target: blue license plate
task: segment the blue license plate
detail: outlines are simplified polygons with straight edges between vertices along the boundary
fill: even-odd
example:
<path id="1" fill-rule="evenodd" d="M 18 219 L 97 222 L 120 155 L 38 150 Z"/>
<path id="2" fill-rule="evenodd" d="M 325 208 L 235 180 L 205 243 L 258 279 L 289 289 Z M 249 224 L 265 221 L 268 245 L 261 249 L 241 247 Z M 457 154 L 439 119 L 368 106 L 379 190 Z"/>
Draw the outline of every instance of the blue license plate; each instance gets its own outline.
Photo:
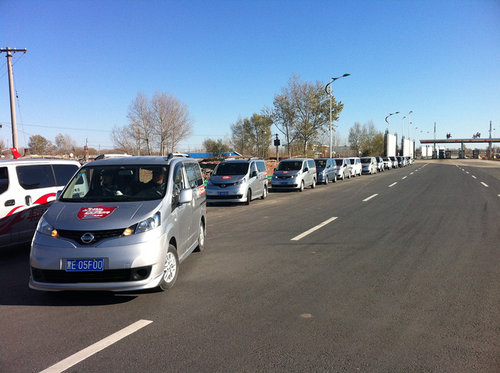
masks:
<path id="1" fill-rule="evenodd" d="M 91 258 L 87 259 L 66 259 L 65 271 L 70 272 L 75 272 L 98 271 L 104 271 L 104 258 Z"/>
<path id="2" fill-rule="evenodd" d="M 288 185 L 288 182 L 280 182 L 280 185 Z"/>
<path id="3" fill-rule="evenodd" d="M 219 196 L 228 196 L 228 192 L 219 192 Z"/>

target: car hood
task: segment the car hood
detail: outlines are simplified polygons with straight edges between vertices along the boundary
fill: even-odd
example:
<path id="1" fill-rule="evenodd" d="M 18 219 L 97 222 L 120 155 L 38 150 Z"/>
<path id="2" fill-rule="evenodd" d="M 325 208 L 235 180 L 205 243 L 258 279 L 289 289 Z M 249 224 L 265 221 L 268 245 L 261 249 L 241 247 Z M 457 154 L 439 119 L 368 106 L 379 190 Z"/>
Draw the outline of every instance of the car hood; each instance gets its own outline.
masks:
<path id="1" fill-rule="evenodd" d="M 246 176 L 242 175 L 239 175 L 217 176 L 211 175 L 213 176 L 210 176 L 209 180 L 214 183 L 221 184 L 228 183 L 226 184 L 235 183 L 241 180 Z"/>
<path id="2" fill-rule="evenodd" d="M 70 230 L 102 230 L 126 228 L 150 217 L 158 208 L 163 200 L 155 200 L 153 201 L 127 202 L 112 203 L 108 202 L 94 203 L 73 203 L 56 201 L 47 211 L 44 216 L 45 220 L 57 229 Z"/>

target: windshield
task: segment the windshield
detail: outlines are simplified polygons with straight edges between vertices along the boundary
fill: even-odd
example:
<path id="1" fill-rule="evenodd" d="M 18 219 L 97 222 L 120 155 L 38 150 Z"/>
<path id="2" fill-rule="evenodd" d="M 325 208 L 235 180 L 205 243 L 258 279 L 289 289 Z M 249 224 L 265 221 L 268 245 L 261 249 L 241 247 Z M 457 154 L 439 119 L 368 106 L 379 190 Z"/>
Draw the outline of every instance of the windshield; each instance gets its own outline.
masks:
<path id="1" fill-rule="evenodd" d="M 316 159 L 315 162 L 317 168 L 325 168 L 326 166 L 326 160 L 322 160 Z"/>
<path id="2" fill-rule="evenodd" d="M 214 176 L 227 176 L 246 175 L 248 170 L 249 164 L 245 162 L 229 162 L 225 163 L 223 162 L 218 165 L 215 169 L 213 173 Z"/>
<path id="3" fill-rule="evenodd" d="M 302 161 L 282 161 L 278 166 L 276 169 L 278 171 L 294 171 L 301 170 L 302 166 Z"/>
<path id="4" fill-rule="evenodd" d="M 160 166 L 132 165 L 126 165 L 124 166 L 109 166 L 83 167 L 79 171 L 68 184 L 61 197 L 60 200 L 66 202 L 104 202 L 127 201 L 137 201 L 161 199 L 165 194 L 168 175 L 168 167 Z"/>
<path id="5" fill-rule="evenodd" d="M 371 158 L 362 158 L 361 161 L 361 163 L 366 163 L 364 164 L 368 163 L 371 163 Z"/>
<path id="6" fill-rule="evenodd" d="M 337 166 L 339 166 L 343 165 L 343 162 L 345 162 L 341 159 L 336 159 L 336 161 L 335 161 Z"/>

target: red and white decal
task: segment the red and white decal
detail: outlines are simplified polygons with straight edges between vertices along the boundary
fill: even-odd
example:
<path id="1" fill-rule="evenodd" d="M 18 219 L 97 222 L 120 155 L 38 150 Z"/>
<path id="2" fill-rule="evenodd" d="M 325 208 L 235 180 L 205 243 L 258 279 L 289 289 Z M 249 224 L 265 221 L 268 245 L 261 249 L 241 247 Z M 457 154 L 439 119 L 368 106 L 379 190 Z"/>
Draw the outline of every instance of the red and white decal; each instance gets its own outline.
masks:
<path id="1" fill-rule="evenodd" d="M 95 206 L 97 207 L 87 207 L 81 208 L 77 215 L 79 219 L 83 220 L 96 219 L 101 219 L 106 217 L 110 215 L 117 207 L 116 207 Z"/>
<path id="2" fill-rule="evenodd" d="M 290 171 L 283 171 L 282 174 L 286 174 L 290 173 Z"/>
<path id="3" fill-rule="evenodd" d="M 232 178 L 232 176 L 222 176 L 221 179 L 224 180 L 228 180 Z"/>
<path id="4" fill-rule="evenodd" d="M 204 185 L 201 185 L 199 191 L 200 191 L 200 195 L 202 195 L 206 193 L 206 189 Z"/>

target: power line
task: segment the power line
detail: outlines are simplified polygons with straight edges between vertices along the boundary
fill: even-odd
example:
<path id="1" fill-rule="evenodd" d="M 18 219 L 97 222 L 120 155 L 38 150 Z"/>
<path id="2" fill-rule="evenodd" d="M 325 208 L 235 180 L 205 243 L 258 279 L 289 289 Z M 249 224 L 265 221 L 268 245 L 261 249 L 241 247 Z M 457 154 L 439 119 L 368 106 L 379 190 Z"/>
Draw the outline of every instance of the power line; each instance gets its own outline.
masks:
<path id="1" fill-rule="evenodd" d="M 110 133 L 113 131 L 109 130 L 96 129 L 86 128 L 80 128 L 66 127 L 50 126 L 34 124 L 20 123 L 24 126 L 31 127 L 36 127 L 54 129 L 72 130 L 83 131 L 102 132 L 106 132 Z M 10 127 L 10 122 L 0 122 L 3 125 L 9 125 Z"/>

